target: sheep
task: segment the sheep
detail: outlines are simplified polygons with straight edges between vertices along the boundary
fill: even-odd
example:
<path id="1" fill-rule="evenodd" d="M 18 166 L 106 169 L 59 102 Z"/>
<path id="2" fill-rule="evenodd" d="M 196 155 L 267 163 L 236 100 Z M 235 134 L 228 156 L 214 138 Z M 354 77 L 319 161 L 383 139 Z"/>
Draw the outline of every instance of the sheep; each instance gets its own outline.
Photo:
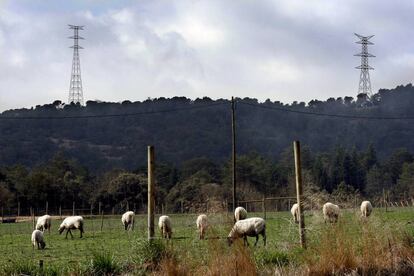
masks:
<path id="1" fill-rule="evenodd" d="M 233 242 L 235 240 L 239 238 L 243 237 L 244 241 L 244 245 L 250 246 L 249 245 L 247 240 L 247 236 L 256 237 L 255 247 L 257 244 L 259 239 L 259 235 L 262 235 L 264 244 L 265 247 L 266 243 L 266 227 L 265 220 L 261 218 L 256 217 L 250 218 L 242 220 L 237 221 L 234 225 L 229 234 L 227 238 L 228 243 L 229 247 Z"/>
<path id="2" fill-rule="evenodd" d="M 294 203 L 291 209 L 291 213 L 293 217 L 295 223 L 298 223 L 299 221 L 299 206 L 296 202 L 295 205 Z"/>
<path id="3" fill-rule="evenodd" d="M 33 250 L 36 245 L 38 249 L 44 249 L 46 245 L 45 241 L 44 243 L 44 239 L 43 232 L 37 229 L 32 232 L 32 234 L 31 239 L 33 247 Z"/>
<path id="4" fill-rule="evenodd" d="M 171 239 L 172 235 L 172 229 L 171 220 L 169 217 L 169 216 L 164 215 L 159 218 L 158 226 L 160 230 L 162 238 Z"/>
<path id="5" fill-rule="evenodd" d="M 363 201 L 361 204 L 361 208 L 360 206 L 361 212 L 361 217 L 365 217 L 365 218 L 369 217 L 371 213 L 373 208 L 371 203 L 369 202 L 371 201 Z"/>
<path id="6" fill-rule="evenodd" d="M 122 215 L 122 219 L 121 219 L 123 226 L 124 224 L 125 230 L 132 229 L 133 231 L 134 227 L 134 217 L 135 213 L 132 211 L 127 211 Z"/>
<path id="7" fill-rule="evenodd" d="M 234 217 L 235 215 L 235 220 L 236 222 L 240 220 L 246 219 L 247 217 L 247 211 L 242 207 L 237 207 L 235 210 Z"/>
<path id="8" fill-rule="evenodd" d="M 43 232 L 46 230 L 48 230 L 50 235 L 51 221 L 51 216 L 47 215 L 46 215 L 39 217 L 37 220 L 36 226 L 36 230 L 39 230 Z"/>
<path id="9" fill-rule="evenodd" d="M 323 205 L 323 214 L 325 222 L 328 221 L 332 223 L 333 222 L 337 222 L 340 211 L 339 206 L 331 203 L 329 202 L 328 202 Z"/>
<path id="10" fill-rule="evenodd" d="M 72 216 L 65 218 L 59 227 L 58 232 L 59 230 L 59 234 L 63 234 L 62 233 L 66 228 L 66 235 L 65 239 L 67 239 L 68 232 L 69 234 L 70 232 L 72 239 L 73 237 L 73 236 L 71 232 L 71 229 L 79 229 L 80 231 L 80 238 L 82 238 L 82 234 L 84 233 L 83 226 L 84 224 L 83 217 L 79 216 Z"/>
<path id="11" fill-rule="evenodd" d="M 199 239 L 204 239 L 205 233 L 207 229 L 208 225 L 207 216 L 204 214 L 200 214 L 202 215 L 199 215 L 196 221 L 196 223 L 199 233 Z"/>

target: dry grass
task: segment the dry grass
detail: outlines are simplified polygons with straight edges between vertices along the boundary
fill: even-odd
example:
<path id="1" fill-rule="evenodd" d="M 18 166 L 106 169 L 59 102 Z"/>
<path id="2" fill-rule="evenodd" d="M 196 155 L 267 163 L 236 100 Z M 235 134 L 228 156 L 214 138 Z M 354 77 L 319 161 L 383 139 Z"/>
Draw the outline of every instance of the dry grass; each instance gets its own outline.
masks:
<path id="1" fill-rule="evenodd" d="M 312 275 L 414 275 L 414 257 L 413 240 L 412 236 L 403 231 L 399 225 L 393 225 L 393 227 L 386 227 L 379 221 L 373 219 L 369 221 L 352 221 L 353 228 L 348 224 L 340 223 L 331 225 L 327 225 L 321 230 L 319 242 L 312 244 L 306 257 L 307 274 Z M 358 220 L 356 217 L 351 219 Z"/>
<path id="2" fill-rule="evenodd" d="M 256 268 L 255 260 L 249 248 L 243 246 L 242 243 L 237 243 L 229 248 L 224 247 L 222 241 L 220 242 L 216 240 L 211 240 L 209 243 L 209 253 L 207 262 L 204 266 L 200 264 L 195 266 L 192 263 L 191 257 L 179 258 L 168 258 L 164 259 L 160 262 L 159 269 L 153 274 L 156 275 L 183 276 L 190 275 L 204 275 L 209 276 L 230 275 L 228 276 L 236 275 L 241 276 L 246 275 L 253 276 L 258 274 Z"/>

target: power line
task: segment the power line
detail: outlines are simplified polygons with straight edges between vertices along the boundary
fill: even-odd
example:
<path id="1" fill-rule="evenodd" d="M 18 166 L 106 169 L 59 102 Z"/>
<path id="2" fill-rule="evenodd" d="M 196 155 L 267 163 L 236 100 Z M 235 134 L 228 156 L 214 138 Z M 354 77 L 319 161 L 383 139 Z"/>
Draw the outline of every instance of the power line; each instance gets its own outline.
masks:
<path id="1" fill-rule="evenodd" d="M 71 116 L 26 116 L 17 117 L 5 116 L 0 116 L 0 120 L 45 120 L 66 119 L 77 119 L 100 118 L 123 117 L 132 116 L 149 115 L 154 114 L 167 113 L 183 111 L 198 109 L 206 108 L 215 106 L 227 104 L 228 103 L 221 102 L 220 103 L 208 104 L 182 108 L 178 108 L 159 110 L 130 113 L 108 114 L 91 115 Z"/>
<path id="2" fill-rule="evenodd" d="M 375 120 L 414 120 L 414 116 L 410 117 L 411 116 L 403 116 L 399 117 L 399 116 L 394 117 L 374 116 L 362 116 L 356 115 L 338 114 L 326 113 L 322 113 L 307 111 L 303 111 L 284 108 L 267 106 L 262 105 L 243 102 L 237 102 L 240 104 L 251 106 L 258 108 L 260 108 L 272 110 L 283 112 L 294 113 L 305 115 L 319 116 L 336 118 L 347 119 L 352 119 Z"/>

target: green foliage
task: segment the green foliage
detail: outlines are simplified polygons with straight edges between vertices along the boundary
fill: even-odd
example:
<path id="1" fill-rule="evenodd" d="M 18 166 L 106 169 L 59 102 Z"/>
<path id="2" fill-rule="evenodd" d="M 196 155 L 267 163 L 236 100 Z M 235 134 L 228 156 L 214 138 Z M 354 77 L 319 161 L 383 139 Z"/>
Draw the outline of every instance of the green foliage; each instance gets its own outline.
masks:
<path id="1" fill-rule="evenodd" d="M 270 265 L 283 266 L 288 265 L 290 262 L 288 254 L 284 252 L 274 251 L 275 250 L 270 250 L 264 249 L 266 250 L 256 250 L 254 256 L 255 254 L 255 259 L 258 266 L 266 266 Z"/>
<path id="2" fill-rule="evenodd" d="M 21 260 L 10 262 L 3 266 L 0 270 L 0 275 L 20 275 L 43 276 L 55 276 L 62 275 L 64 269 L 53 266 L 46 266 L 40 269 L 39 265 L 32 261 L 28 260 L 21 259 Z"/>
<path id="3" fill-rule="evenodd" d="M 110 252 L 106 251 L 102 252 L 95 252 L 93 255 L 92 259 L 87 267 L 86 271 L 92 275 L 103 275 L 101 276 L 108 275 L 116 275 L 121 271 L 121 267 Z"/>
<path id="4" fill-rule="evenodd" d="M 173 252 L 166 246 L 162 240 L 155 239 L 150 241 L 144 239 L 140 239 L 135 242 L 134 248 L 136 260 L 137 263 L 144 268 L 153 269 L 157 267 L 163 258 L 169 258 L 173 257 Z"/>

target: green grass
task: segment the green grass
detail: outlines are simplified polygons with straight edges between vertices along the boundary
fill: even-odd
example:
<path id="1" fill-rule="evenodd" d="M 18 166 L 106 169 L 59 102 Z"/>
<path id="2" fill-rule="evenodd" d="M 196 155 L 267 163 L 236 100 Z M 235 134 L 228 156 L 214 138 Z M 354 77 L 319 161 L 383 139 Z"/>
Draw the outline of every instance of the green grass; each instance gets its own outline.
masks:
<path id="1" fill-rule="evenodd" d="M 81 270 L 91 264 L 91 260 L 97 259 L 97 254 L 104 256 L 99 260 L 105 265 L 110 266 L 109 259 L 124 269 L 138 263 L 139 255 L 138 244 L 147 238 L 146 225 L 146 217 L 138 214 L 134 231 L 125 232 L 120 221 L 120 216 L 109 216 L 104 218 L 103 230 L 100 231 L 101 221 L 99 217 L 93 219 L 85 218 L 85 233 L 83 238 L 79 238 L 79 231 L 73 231 L 74 238 L 65 239 L 65 234 L 59 235 L 56 229 L 62 220 L 52 220 L 52 233 L 45 232 L 46 248 L 42 250 L 33 249 L 30 240 L 33 225 L 29 222 L 21 222 L 14 224 L 0 224 L 0 267 L 10 267 L 17 263 L 37 266 L 39 260 L 43 260 L 45 269 L 60 268 L 64 270 Z M 212 247 L 219 247 L 223 250 L 228 250 L 225 239 L 232 225 L 232 216 L 227 214 L 209 214 L 209 222 L 212 226 L 207 235 L 208 240 L 199 240 L 196 230 L 195 222 L 197 215 L 186 214 L 184 215 L 170 215 L 173 223 L 173 239 L 165 245 L 172 248 L 176 254 L 178 261 L 191 260 L 187 265 L 196 267 L 200 264 L 207 264 L 210 259 L 209 253 Z M 297 225 L 292 222 L 289 212 L 267 213 L 267 245 L 264 250 L 261 237 L 257 248 L 252 249 L 258 261 L 258 268 L 263 265 L 292 264 L 299 264 L 303 262 L 304 252 L 299 249 Z M 414 236 L 414 225 L 406 223 L 414 219 L 414 208 L 393 208 L 388 212 L 377 208 L 370 219 L 373 223 L 373 227 L 390 228 L 398 226 Z M 324 223 L 320 211 L 306 212 L 307 238 L 311 246 L 317 244 L 324 229 L 332 226 Z M 353 210 L 347 210 L 342 212 L 340 220 L 346 232 L 351 234 L 358 235 L 360 230 L 358 214 Z M 248 216 L 263 216 L 262 212 Z M 254 242 L 254 238 L 250 240 L 251 248 Z M 160 237 L 159 233 L 156 228 L 156 236 Z"/>

